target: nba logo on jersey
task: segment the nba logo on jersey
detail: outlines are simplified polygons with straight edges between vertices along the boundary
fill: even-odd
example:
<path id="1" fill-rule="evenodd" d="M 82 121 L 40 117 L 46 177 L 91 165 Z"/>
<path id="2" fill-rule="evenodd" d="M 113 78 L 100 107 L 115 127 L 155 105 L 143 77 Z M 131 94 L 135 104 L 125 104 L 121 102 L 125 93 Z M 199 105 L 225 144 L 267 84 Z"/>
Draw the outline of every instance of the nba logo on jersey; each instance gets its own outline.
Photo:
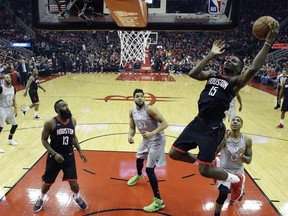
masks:
<path id="1" fill-rule="evenodd" d="M 221 6 L 221 2 L 223 1 L 219 0 L 209 0 L 208 11 L 210 14 L 219 14 L 220 12 Z"/>

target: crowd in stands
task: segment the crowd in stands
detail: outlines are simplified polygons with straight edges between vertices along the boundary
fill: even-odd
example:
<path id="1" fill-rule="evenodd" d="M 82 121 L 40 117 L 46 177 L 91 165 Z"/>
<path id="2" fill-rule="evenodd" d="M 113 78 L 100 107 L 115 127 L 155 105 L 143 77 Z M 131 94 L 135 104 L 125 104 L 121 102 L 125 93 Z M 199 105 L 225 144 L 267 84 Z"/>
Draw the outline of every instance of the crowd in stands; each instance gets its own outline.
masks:
<path id="1" fill-rule="evenodd" d="M 118 72 L 124 69 L 119 65 L 120 61 L 120 41 L 116 31 L 57 31 L 35 30 L 35 37 L 31 37 L 20 24 L 15 21 L 16 17 L 20 18 L 27 26 L 27 28 L 31 28 L 31 3 L 12 1 L 10 3 L 11 11 L 0 5 L 0 39 L 3 38 L 12 42 L 21 42 L 26 41 L 31 42 L 34 55 L 25 59 L 31 72 L 33 68 L 37 68 L 42 76 L 49 76 L 54 73 L 81 72 Z M 288 25 L 284 21 L 288 19 L 287 13 L 288 1 L 280 1 L 273 5 L 270 0 L 257 0 L 253 1 L 245 0 L 241 0 L 240 18 L 239 27 L 231 31 L 219 32 L 188 32 L 168 31 L 158 32 L 158 43 L 149 47 L 153 70 L 157 72 L 178 73 L 188 73 L 198 60 L 202 58 L 210 49 L 214 40 L 221 38 L 225 40 L 227 47 L 224 55 L 229 56 L 236 55 L 242 57 L 245 64 L 249 64 L 262 45 L 264 43 L 258 40 L 252 35 L 251 30 L 253 22 L 259 17 L 265 15 L 269 15 L 277 19 L 283 25 L 275 42 L 278 43 L 288 43 Z M 0 73 L 17 72 L 17 67 L 20 61 L 24 57 L 15 49 L 8 47 L 0 40 Z M 283 67 L 287 67 L 287 56 L 268 62 L 255 77 L 254 81 L 264 84 L 272 84 Z M 209 67 L 219 71 L 225 57 L 224 56 L 213 61 Z"/>

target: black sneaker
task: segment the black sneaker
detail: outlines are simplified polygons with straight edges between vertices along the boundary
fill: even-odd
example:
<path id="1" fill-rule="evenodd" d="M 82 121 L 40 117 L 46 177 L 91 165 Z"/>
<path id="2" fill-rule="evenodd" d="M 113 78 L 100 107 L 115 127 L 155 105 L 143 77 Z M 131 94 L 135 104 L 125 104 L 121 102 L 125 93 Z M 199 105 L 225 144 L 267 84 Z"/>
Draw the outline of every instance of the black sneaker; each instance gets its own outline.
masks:
<path id="1" fill-rule="evenodd" d="M 43 200 L 39 197 L 36 202 L 33 208 L 33 210 L 35 213 L 40 211 L 42 208 Z"/>
<path id="2" fill-rule="evenodd" d="M 24 117 L 26 115 L 26 111 L 23 109 L 21 109 L 21 112 Z"/>
<path id="3" fill-rule="evenodd" d="M 79 197 L 75 199 L 73 194 L 73 198 L 78 205 L 82 210 L 86 210 L 88 207 L 87 203 L 80 197 Z"/>
<path id="4" fill-rule="evenodd" d="M 280 108 L 280 105 L 277 105 L 273 108 L 276 109 Z"/>
<path id="5" fill-rule="evenodd" d="M 36 117 L 35 115 L 33 119 L 36 120 L 40 120 L 42 118 L 40 116 L 36 115 Z"/>

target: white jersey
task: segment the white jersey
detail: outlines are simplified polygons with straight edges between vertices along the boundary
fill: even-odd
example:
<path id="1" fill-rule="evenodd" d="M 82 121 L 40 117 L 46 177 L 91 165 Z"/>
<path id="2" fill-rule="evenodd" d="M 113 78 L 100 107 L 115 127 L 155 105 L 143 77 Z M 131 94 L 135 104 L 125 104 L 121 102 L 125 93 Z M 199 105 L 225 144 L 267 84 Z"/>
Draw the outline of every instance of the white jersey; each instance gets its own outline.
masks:
<path id="1" fill-rule="evenodd" d="M 226 170 L 232 171 L 230 170 L 234 170 L 236 171 L 232 173 L 239 173 L 240 169 L 242 171 L 244 170 L 243 166 L 243 162 L 241 157 L 240 154 L 240 150 L 242 149 L 246 149 L 245 134 L 244 136 L 241 132 L 240 137 L 240 139 L 236 141 L 234 141 L 229 137 L 226 142 L 226 143 L 222 149 L 221 150 L 221 160 L 220 167 Z"/>
<path id="2" fill-rule="evenodd" d="M 220 167 L 224 169 L 226 171 L 233 174 L 237 174 L 239 173 L 243 174 L 243 181 L 241 187 L 241 193 L 243 193 L 244 189 L 245 182 L 245 178 L 243 162 L 240 156 L 240 152 L 239 150 L 243 148 L 245 149 L 246 148 L 245 135 L 241 134 L 239 140 L 235 142 L 230 138 L 227 139 L 226 143 L 222 149 L 221 152 Z M 223 185 L 230 189 L 231 183 L 229 182 L 223 181 L 221 180 L 217 180 L 216 185 L 218 189 L 221 185 Z"/>
<path id="3" fill-rule="evenodd" d="M 2 93 L 0 95 L 0 107 L 6 108 L 14 106 L 13 105 L 13 104 L 15 93 L 15 88 L 12 86 L 11 85 L 8 89 L 5 85 L 1 85 L 2 91 Z"/>
<path id="4" fill-rule="evenodd" d="M 1 85 L 2 91 L 0 95 L 0 127 L 3 127 L 5 121 L 13 125 L 17 125 L 16 119 L 15 116 L 13 104 L 15 93 L 15 88 L 12 86 L 8 88 L 4 85 Z"/>
<path id="5" fill-rule="evenodd" d="M 132 109 L 132 115 L 136 126 L 139 131 L 142 135 L 146 132 L 150 132 L 156 129 L 157 128 L 159 123 L 153 118 L 147 114 L 147 108 L 149 105 L 145 103 L 144 104 L 140 110 L 137 110 L 136 106 L 135 105 Z M 150 139 L 148 140 L 155 140 L 160 139 L 163 135 L 164 137 L 164 132 L 162 131 L 157 134 L 156 134 Z"/>

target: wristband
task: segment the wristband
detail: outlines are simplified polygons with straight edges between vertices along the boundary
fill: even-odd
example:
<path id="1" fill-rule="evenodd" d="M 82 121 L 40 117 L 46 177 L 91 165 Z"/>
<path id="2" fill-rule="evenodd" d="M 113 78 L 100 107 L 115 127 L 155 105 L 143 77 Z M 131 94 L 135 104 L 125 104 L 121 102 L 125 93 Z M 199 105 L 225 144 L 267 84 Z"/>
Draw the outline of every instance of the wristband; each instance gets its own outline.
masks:
<path id="1" fill-rule="evenodd" d="M 272 44 L 266 41 L 265 42 L 264 44 L 268 45 L 271 49 L 272 45 Z"/>

